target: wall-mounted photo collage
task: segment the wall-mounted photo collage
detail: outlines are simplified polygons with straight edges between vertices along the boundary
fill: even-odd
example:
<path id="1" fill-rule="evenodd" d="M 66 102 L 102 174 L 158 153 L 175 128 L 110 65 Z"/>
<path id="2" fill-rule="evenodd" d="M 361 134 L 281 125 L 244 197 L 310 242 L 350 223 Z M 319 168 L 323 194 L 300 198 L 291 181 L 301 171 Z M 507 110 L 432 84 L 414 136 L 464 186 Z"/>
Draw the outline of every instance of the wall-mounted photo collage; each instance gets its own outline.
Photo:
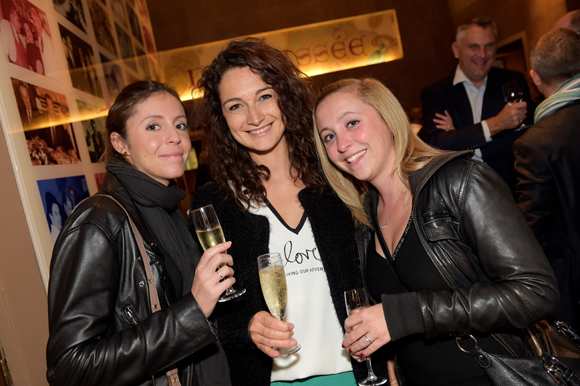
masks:
<path id="1" fill-rule="evenodd" d="M 132 82 L 144 79 L 160 80 L 159 64 L 145 0 L 0 0 L 0 45 L 4 58 L 0 60 L 0 125 L 5 136 L 17 181 L 24 193 L 22 202 L 34 229 L 31 233 L 40 249 L 39 264 L 46 283 L 52 246 L 52 237 L 66 219 L 69 206 L 98 191 L 104 175 L 104 165 L 101 160 L 106 144 L 105 124 L 107 111 L 123 87 Z"/>

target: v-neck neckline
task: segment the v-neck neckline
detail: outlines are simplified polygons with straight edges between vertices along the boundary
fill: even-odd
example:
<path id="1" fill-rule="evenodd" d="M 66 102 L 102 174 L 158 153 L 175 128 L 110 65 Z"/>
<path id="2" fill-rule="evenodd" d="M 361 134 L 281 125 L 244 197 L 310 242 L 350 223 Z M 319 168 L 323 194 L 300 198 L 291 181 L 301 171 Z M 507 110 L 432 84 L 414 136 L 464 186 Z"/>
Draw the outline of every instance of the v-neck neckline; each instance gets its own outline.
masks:
<path id="1" fill-rule="evenodd" d="M 377 236 L 381 247 L 386 258 L 390 259 L 391 261 L 395 261 L 397 253 L 400 249 L 409 230 L 412 223 L 412 214 L 411 214 L 408 221 L 404 231 L 395 248 L 392 254 L 391 253 L 384 239 L 380 226 L 377 227 L 378 223 L 378 220 L 375 220 L 375 227 Z"/>
<path id="2" fill-rule="evenodd" d="M 279 213 L 270 202 L 266 198 L 265 202 L 267 206 L 276 217 L 287 229 L 296 234 L 299 234 L 305 223 L 307 218 L 306 211 L 304 211 L 301 219 L 299 223 L 296 228 L 294 228 L 290 227 Z"/>

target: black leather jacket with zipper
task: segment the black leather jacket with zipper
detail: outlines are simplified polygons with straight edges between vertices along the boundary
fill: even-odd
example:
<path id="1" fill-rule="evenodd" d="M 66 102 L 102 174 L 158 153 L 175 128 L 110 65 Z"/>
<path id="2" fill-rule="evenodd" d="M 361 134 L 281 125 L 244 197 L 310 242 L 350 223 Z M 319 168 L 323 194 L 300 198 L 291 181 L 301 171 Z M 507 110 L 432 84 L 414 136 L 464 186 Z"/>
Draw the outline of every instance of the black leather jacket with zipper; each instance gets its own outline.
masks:
<path id="1" fill-rule="evenodd" d="M 429 339 L 439 335 L 502 332 L 526 327 L 555 313 L 559 298 L 556 280 L 546 258 L 506 185 L 494 171 L 486 165 L 470 159 L 470 151 L 443 154 L 434 158 L 430 163 L 410 176 L 410 184 L 413 197 L 412 222 L 426 252 L 451 289 L 444 291 L 420 291 L 394 295 L 383 294 L 381 299 L 372 299 L 382 303 L 392 341 L 421 332 Z M 373 233 L 367 226 L 358 226 L 357 237 L 363 280 L 366 280 L 366 255 L 369 242 L 374 242 Z M 379 193 L 372 189 L 365 199 L 365 210 L 370 218 L 375 217 Z M 512 350 L 521 355 L 521 347 Z"/>
<path id="2" fill-rule="evenodd" d="M 177 363 L 182 370 L 181 382 L 185 386 L 193 385 L 193 362 L 199 379 L 204 377 L 203 368 L 198 368 L 199 361 L 193 357 L 216 349 L 217 333 L 190 293 L 173 302 L 165 291 L 167 278 L 161 253 L 149 233 L 135 205 L 119 181 L 108 172 L 99 193 L 113 196 L 128 212 L 144 240 L 159 298 L 172 304 L 152 315 L 145 269 L 125 211 L 110 198 L 96 195 L 82 202 L 68 218 L 54 247 L 53 253 L 48 297 L 50 335 L 47 347 L 47 378 L 51 385 L 167 385 L 165 371 Z M 219 370 L 227 373 L 227 368 Z"/>

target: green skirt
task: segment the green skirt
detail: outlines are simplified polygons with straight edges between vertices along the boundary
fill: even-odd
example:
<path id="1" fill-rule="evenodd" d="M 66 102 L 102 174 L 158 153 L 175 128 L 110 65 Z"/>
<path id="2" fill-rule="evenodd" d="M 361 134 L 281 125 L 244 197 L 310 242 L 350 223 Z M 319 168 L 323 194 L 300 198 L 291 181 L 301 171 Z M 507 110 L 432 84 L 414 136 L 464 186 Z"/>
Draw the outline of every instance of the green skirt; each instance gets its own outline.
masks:
<path id="1" fill-rule="evenodd" d="M 272 382 L 270 386 L 356 386 L 357 384 L 354 376 L 352 371 L 337 374 L 320 376 L 315 376 L 303 379 L 293 381 L 289 382 Z"/>

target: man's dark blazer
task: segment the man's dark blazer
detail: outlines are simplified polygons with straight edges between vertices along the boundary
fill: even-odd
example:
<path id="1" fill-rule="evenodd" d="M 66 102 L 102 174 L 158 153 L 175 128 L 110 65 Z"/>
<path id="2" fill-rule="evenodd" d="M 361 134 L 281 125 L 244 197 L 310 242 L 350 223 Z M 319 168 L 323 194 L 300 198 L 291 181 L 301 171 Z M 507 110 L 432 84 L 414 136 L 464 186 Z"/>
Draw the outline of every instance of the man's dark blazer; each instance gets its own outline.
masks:
<path id="1" fill-rule="evenodd" d="M 561 302 L 557 318 L 571 324 L 576 331 L 580 331 L 580 157 L 577 132 L 580 125 L 580 100 L 546 117 L 530 128 L 514 145 L 514 152 L 516 160 L 515 167 L 518 177 L 516 188 L 516 196 L 518 204 L 524 213 L 529 224 L 549 259 L 553 267 L 560 286 Z"/>
<path id="2" fill-rule="evenodd" d="M 423 108 L 423 126 L 418 135 L 427 143 L 435 147 L 446 150 L 460 150 L 481 148 L 483 159 L 491 167 L 504 179 L 513 192 L 516 180 L 515 172 L 513 167 L 514 161 L 512 149 L 514 141 L 522 135 L 522 131 L 505 130 L 493 136 L 491 142 L 486 142 L 481 123 L 474 124 L 472 111 L 466 91 L 462 83 L 452 86 L 455 73 L 424 88 L 421 93 Z M 531 99 L 528 86 L 524 76 L 519 72 L 492 67 L 489 73 L 483 101 L 481 119 L 484 120 L 495 116 L 502 110 L 505 105 L 502 86 L 512 81 L 517 81 L 523 93 L 523 99 L 528 105 L 528 110 L 525 122 L 530 125 L 533 120 L 533 113 L 535 106 Z M 444 114 L 445 109 L 451 115 L 455 130 L 447 131 L 437 128 L 433 121 L 435 113 Z"/>

